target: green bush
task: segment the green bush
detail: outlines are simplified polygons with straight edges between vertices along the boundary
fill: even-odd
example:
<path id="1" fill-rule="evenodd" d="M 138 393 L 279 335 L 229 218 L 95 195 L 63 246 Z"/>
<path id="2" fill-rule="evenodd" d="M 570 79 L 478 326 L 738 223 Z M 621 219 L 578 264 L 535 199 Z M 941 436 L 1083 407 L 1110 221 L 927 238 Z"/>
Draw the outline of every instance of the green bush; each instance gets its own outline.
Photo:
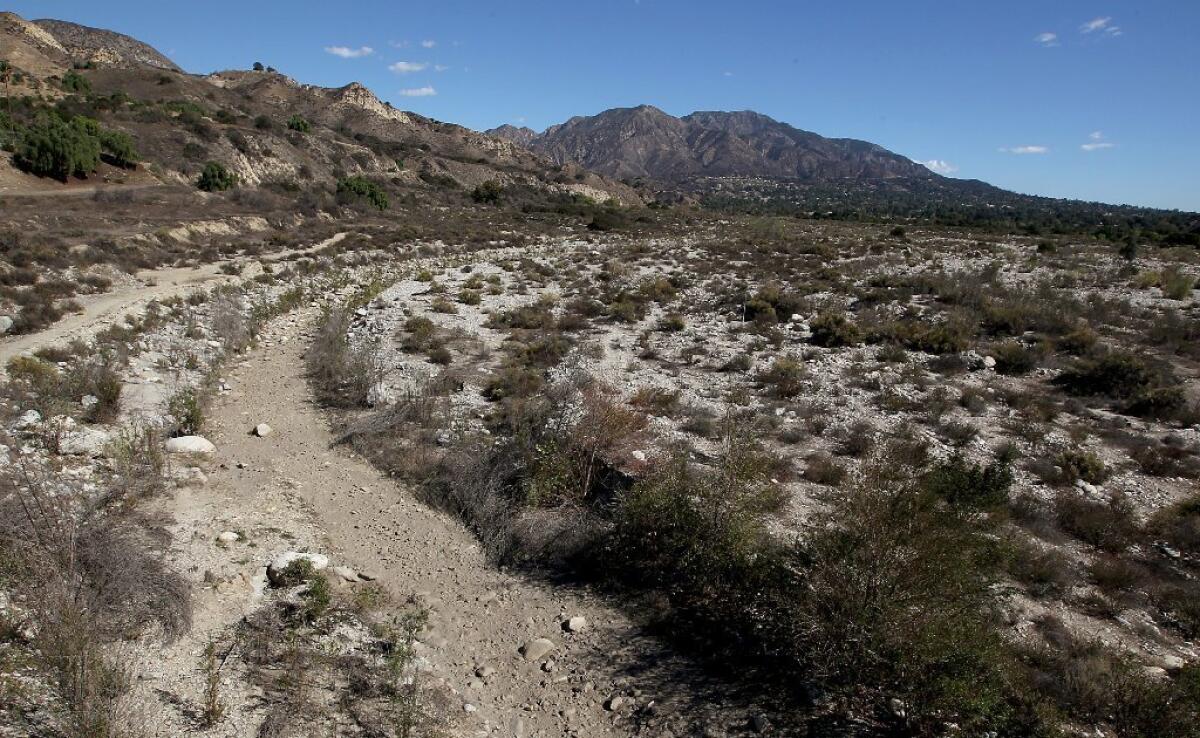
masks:
<path id="1" fill-rule="evenodd" d="M 998 507 L 1006 504 L 1013 477 L 1009 464 L 1001 459 L 984 466 L 969 463 L 959 454 L 955 454 L 948 460 L 936 465 L 926 473 L 923 481 L 925 489 L 959 509 L 985 509 Z"/>
<path id="2" fill-rule="evenodd" d="M 496 180 L 487 180 L 476 187 L 472 193 L 472 198 L 475 202 L 483 204 L 497 204 L 501 201 L 502 187 Z"/>
<path id="3" fill-rule="evenodd" d="M 86 94 L 91 91 L 91 83 L 84 77 L 73 70 L 68 72 L 62 77 L 61 84 L 63 89 L 70 92 Z"/>
<path id="4" fill-rule="evenodd" d="M 305 134 L 311 132 L 311 125 L 304 117 L 298 114 L 293 114 L 288 119 L 285 126 L 290 130 Z"/>
<path id="5" fill-rule="evenodd" d="M 18 166 L 34 175 L 53 177 L 65 182 L 72 176 L 85 177 L 96 170 L 100 162 L 101 145 L 99 140 L 89 133 L 85 125 L 66 124 L 57 118 L 49 122 L 27 128 L 17 148 L 15 160 Z"/>
<path id="6" fill-rule="evenodd" d="M 130 137 L 122 132 L 106 130 L 102 130 L 99 135 L 100 144 L 104 153 L 108 155 L 114 165 L 124 168 L 134 168 L 139 160 L 139 156 Z"/>
<path id="7" fill-rule="evenodd" d="M 197 188 L 209 192 L 225 191 L 237 186 L 237 175 L 228 169 L 221 163 L 210 161 L 205 166 L 197 182 Z"/>
<path id="8" fill-rule="evenodd" d="M 862 339 L 862 333 L 858 326 L 847 318 L 844 314 L 831 312 L 824 312 L 814 319 L 809 326 L 812 332 L 810 340 L 814 345 L 828 347 L 850 346 L 859 343 Z"/>
<path id="9" fill-rule="evenodd" d="M 366 200 L 374 207 L 381 211 L 387 210 L 389 206 L 388 196 L 379 185 L 361 176 L 353 176 L 340 179 L 336 185 L 336 190 L 339 201 L 348 202 L 359 200 Z"/>

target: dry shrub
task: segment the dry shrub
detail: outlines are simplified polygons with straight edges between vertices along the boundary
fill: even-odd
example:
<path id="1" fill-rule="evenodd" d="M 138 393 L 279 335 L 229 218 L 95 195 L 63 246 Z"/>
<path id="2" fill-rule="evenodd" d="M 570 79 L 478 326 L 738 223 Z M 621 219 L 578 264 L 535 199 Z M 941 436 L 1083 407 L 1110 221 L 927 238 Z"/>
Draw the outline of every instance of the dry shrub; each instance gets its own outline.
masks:
<path id="1" fill-rule="evenodd" d="M 24 594 L 36 615 L 38 629 L 34 644 L 57 691 L 68 734 L 74 738 L 118 738 L 136 730 L 127 702 L 128 676 L 121 663 L 109 656 L 104 646 L 113 640 L 136 637 L 152 624 L 167 638 L 175 638 L 191 626 L 190 587 L 186 580 L 166 567 L 143 529 L 120 517 L 96 510 L 83 490 L 70 486 L 70 478 L 37 472 L 21 465 L 9 468 L 0 480 L 0 544 L 8 556 L 18 561 L 16 589 Z"/>
<path id="2" fill-rule="evenodd" d="M 380 346 L 372 341 L 351 342 L 348 336 L 351 325 L 351 314 L 346 308 L 332 309 L 325 317 L 306 356 L 306 360 L 310 381 L 318 397 L 323 403 L 337 407 L 365 406 L 372 389 L 382 381 L 386 373 Z"/>

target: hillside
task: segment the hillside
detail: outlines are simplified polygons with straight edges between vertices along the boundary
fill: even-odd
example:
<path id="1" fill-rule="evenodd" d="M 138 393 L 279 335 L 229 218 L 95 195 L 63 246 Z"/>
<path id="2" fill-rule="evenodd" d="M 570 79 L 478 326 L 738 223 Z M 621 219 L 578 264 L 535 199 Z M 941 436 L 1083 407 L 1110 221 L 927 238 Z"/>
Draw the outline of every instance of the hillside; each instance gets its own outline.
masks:
<path id="1" fill-rule="evenodd" d="M 17 126 L 32 124 L 52 105 L 61 117 L 85 116 L 130 137 L 143 164 L 138 173 L 165 185 L 193 183 L 207 162 L 216 161 L 235 173 L 241 186 L 284 186 L 291 189 L 299 182 L 326 182 L 357 175 L 381 179 L 396 187 L 469 190 L 490 179 L 504 186 L 528 187 L 551 196 L 585 195 L 596 201 L 639 202 L 632 189 L 569 165 L 558 165 L 508 142 L 391 107 L 358 82 L 335 89 L 306 85 L 275 71 L 228 70 L 206 75 L 188 74 L 147 44 L 118 33 L 55 20 L 26 21 L 12 13 L 0 15 L 0 57 L 12 65 L 11 98 L 22 102 L 11 110 Z M 53 181 L 22 176 L 8 156 L 0 158 L 0 192 L 55 188 Z M 114 180 L 129 181 L 131 173 L 101 170 L 96 172 Z"/>

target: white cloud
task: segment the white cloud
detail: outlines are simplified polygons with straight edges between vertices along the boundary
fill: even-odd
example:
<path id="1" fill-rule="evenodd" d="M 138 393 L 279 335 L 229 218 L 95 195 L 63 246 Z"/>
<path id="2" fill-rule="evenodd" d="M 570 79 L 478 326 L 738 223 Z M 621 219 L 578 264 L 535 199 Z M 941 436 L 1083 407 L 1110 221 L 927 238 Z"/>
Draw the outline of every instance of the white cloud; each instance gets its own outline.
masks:
<path id="1" fill-rule="evenodd" d="M 1100 131 L 1095 131 L 1089 134 L 1090 142 L 1080 145 L 1082 150 L 1088 152 L 1109 149 L 1116 147 L 1114 143 L 1104 140 L 1104 134 Z"/>
<path id="2" fill-rule="evenodd" d="M 946 175 L 951 174 L 958 171 L 958 167 L 944 160 L 933 159 L 924 161 L 918 160 L 914 160 L 918 163 L 936 173 Z"/>
<path id="3" fill-rule="evenodd" d="M 1041 145 L 1024 145 L 1010 148 L 1000 148 L 999 151 L 1005 153 L 1010 153 L 1019 155 L 1038 154 L 1045 154 L 1049 152 L 1049 147 Z"/>
<path id="4" fill-rule="evenodd" d="M 358 48 L 353 48 L 342 46 L 330 46 L 325 48 L 325 52 L 346 59 L 360 58 L 368 56 L 374 53 L 374 49 L 367 46 L 362 46 Z"/>
<path id="5" fill-rule="evenodd" d="M 725 71 L 724 73 L 723 71 L 723 76 L 727 78 L 730 78 L 734 76 L 734 73 L 730 71 Z"/>
<path id="6" fill-rule="evenodd" d="M 1111 17 L 1097 17 L 1081 25 L 1079 30 L 1083 34 L 1087 34 L 1100 33 L 1106 36 L 1118 36 L 1123 35 L 1123 31 L 1119 26 L 1113 25 Z"/>
<path id="7" fill-rule="evenodd" d="M 436 96 L 437 92 L 435 88 L 431 86 L 423 86 L 425 87 L 404 89 L 399 91 L 399 95 L 406 97 L 425 97 Z"/>
<path id="8" fill-rule="evenodd" d="M 1034 37 L 1034 41 L 1045 47 L 1059 46 L 1057 34 L 1052 32 L 1043 32 Z"/>
<path id="9" fill-rule="evenodd" d="M 439 64 L 433 67 L 434 71 L 439 72 L 444 72 L 449 70 L 451 68 L 448 66 Z"/>
<path id="10" fill-rule="evenodd" d="M 388 66 L 390 71 L 399 74 L 405 74 L 423 71 L 429 67 L 428 63 L 422 63 L 402 61 L 398 61 Z"/>
<path id="11" fill-rule="evenodd" d="M 433 40 L 424 40 L 420 43 L 423 48 L 430 49 L 434 48 L 437 44 L 437 42 Z"/>

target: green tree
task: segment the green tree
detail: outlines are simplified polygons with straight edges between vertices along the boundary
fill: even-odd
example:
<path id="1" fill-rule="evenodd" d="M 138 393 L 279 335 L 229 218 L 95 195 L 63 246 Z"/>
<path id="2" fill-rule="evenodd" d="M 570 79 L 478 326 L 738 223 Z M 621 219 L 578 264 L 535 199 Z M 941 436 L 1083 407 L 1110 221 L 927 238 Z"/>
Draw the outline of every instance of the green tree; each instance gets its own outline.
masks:
<path id="1" fill-rule="evenodd" d="M 32 126 L 26 130 L 16 152 L 16 164 L 27 171 L 38 176 L 49 176 L 65 181 L 72 176 L 85 177 L 99 166 L 101 146 L 99 139 L 89 133 L 87 124 L 68 124 L 56 118 L 44 124 Z"/>
<path id="2" fill-rule="evenodd" d="M 87 93 L 91 91 L 91 83 L 84 77 L 73 70 L 67 72 L 63 77 L 61 81 L 62 88 L 70 92 L 81 93 Z"/>
<path id="3" fill-rule="evenodd" d="M 209 161 L 205 166 L 196 184 L 199 189 L 210 192 L 229 190 L 237 184 L 237 177 L 235 173 L 230 171 L 221 163 Z"/>
<path id="4" fill-rule="evenodd" d="M 265 67 L 261 62 L 255 62 L 253 65 L 253 71 L 257 71 L 259 72 L 264 71 Z"/>
<path id="5" fill-rule="evenodd" d="M 108 155 L 114 165 L 124 168 L 134 168 L 140 159 L 130 136 L 122 132 L 107 130 L 101 130 L 99 137 L 100 144 L 104 153 Z"/>
<path id="6" fill-rule="evenodd" d="M 287 121 L 286 125 L 289 130 L 291 130 L 306 134 L 310 132 L 311 126 L 309 122 L 303 117 L 298 114 L 293 114 Z"/>
<path id="7" fill-rule="evenodd" d="M 502 191 L 500 184 L 494 180 L 488 180 L 477 186 L 472 193 L 472 197 L 475 202 L 483 204 L 497 204 L 500 202 Z"/>
<path id="8" fill-rule="evenodd" d="M 379 210 L 387 210 L 389 206 L 389 201 L 386 193 L 375 183 L 361 176 L 352 176 L 338 180 L 336 190 L 339 201 L 346 202 L 364 199 Z"/>

